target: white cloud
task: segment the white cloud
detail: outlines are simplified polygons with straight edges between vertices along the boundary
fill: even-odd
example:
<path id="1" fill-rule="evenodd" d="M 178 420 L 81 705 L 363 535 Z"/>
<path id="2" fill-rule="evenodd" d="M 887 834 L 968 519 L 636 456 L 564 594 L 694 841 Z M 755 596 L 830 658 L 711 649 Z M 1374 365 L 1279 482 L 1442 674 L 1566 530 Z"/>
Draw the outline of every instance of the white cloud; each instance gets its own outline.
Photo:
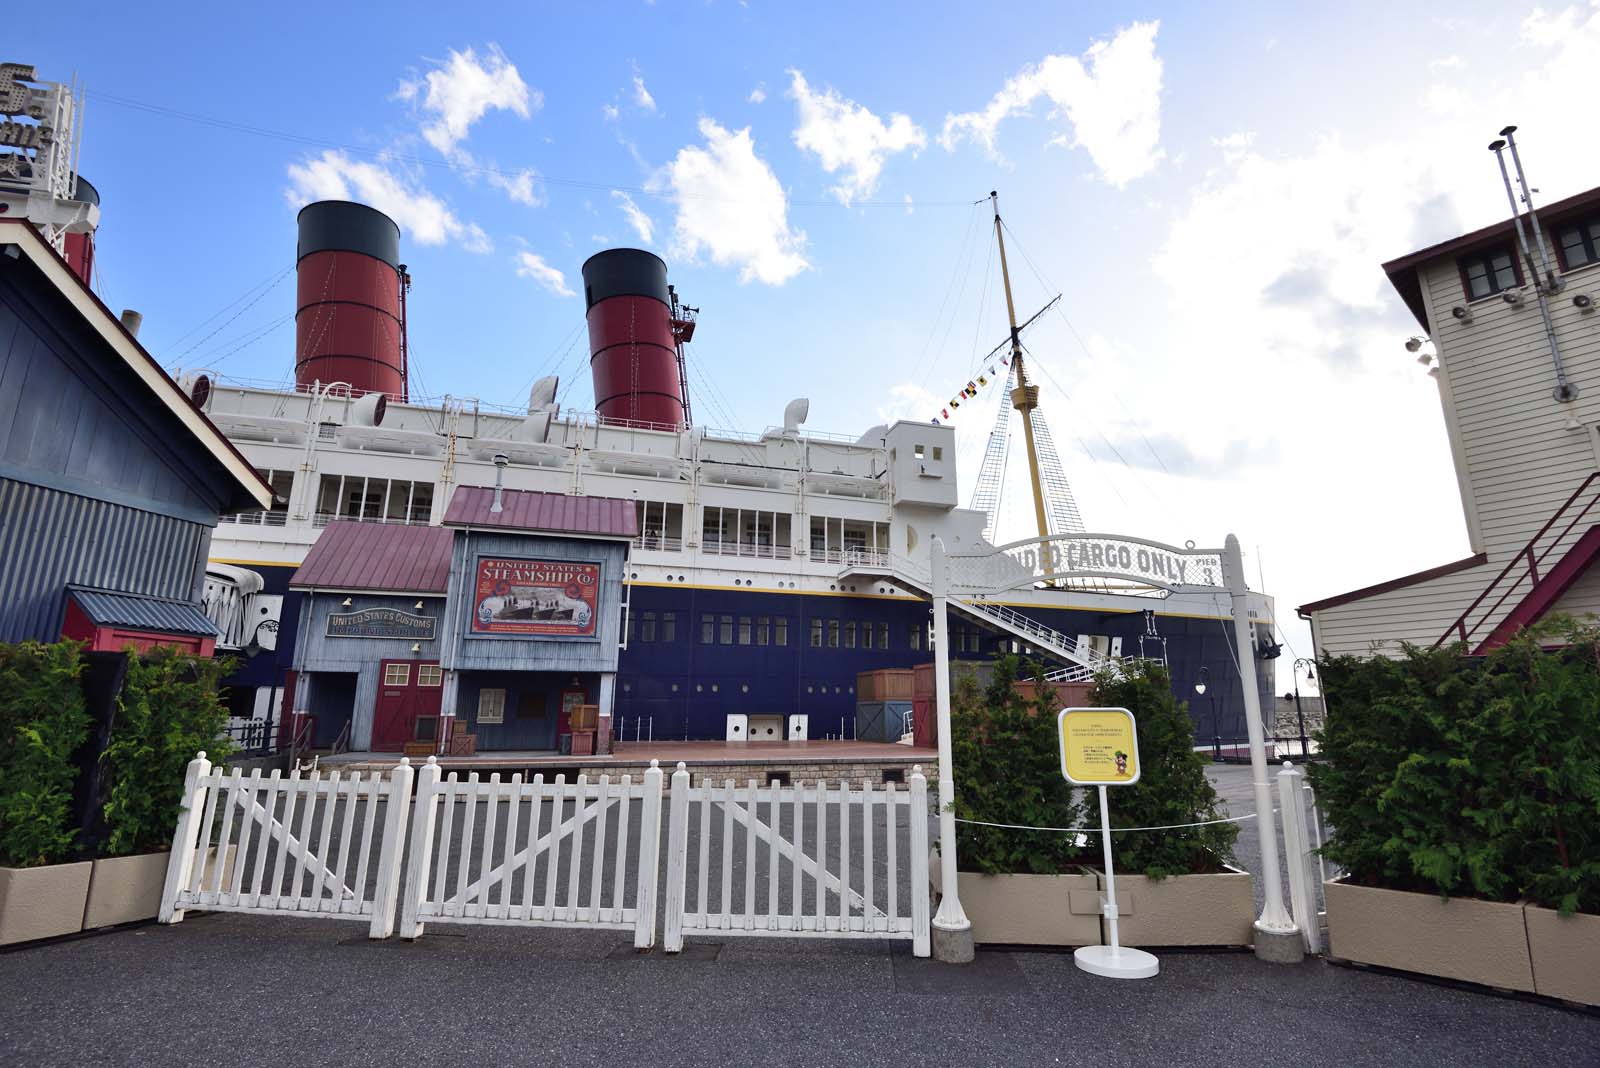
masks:
<path id="1" fill-rule="evenodd" d="M 749 127 L 731 132 L 708 117 L 698 122 L 705 146 L 686 145 L 652 180 L 651 186 L 673 197 L 677 211 L 674 227 L 674 253 L 690 259 L 705 251 L 718 266 L 738 266 L 741 282 L 757 281 L 778 286 L 811 266 L 804 255 L 806 234 L 790 228 L 787 217 L 788 197 L 769 165 L 756 154 Z"/>
<path id="2" fill-rule="evenodd" d="M 653 220 L 642 210 L 637 205 L 630 195 L 620 190 L 612 190 L 612 196 L 619 204 L 629 224 L 639 236 L 641 242 L 648 244 L 652 241 L 654 226 Z"/>
<path id="3" fill-rule="evenodd" d="M 542 206 L 546 200 L 538 171 L 532 168 L 526 168 L 510 174 L 490 170 L 487 176 L 490 184 L 504 191 L 511 200 L 532 207 Z"/>
<path id="4" fill-rule="evenodd" d="M 641 75 L 636 71 L 633 76 L 634 98 L 635 104 L 646 111 L 653 112 L 657 110 L 656 102 L 647 89 Z"/>
<path id="5" fill-rule="evenodd" d="M 1435 74 L 1447 70 L 1461 69 L 1465 63 L 1459 55 L 1449 55 L 1449 56 L 1437 58 L 1429 61 L 1428 68 L 1429 72 Z"/>
<path id="6" fill-rule="evenodd" d="M 319 199 L 347 199 L 366 203 L 390 216 L 411 239 L 422 245 L 438 245 L 453 241 L 469 251 L 483 253 L 493 249 L 488 235 L 475 224 L 461 221 L 441 199 L 417 182 L 395 173 L 383 164 L 352 159 L 340 150 L 325 150 L 320 156 L 287 166 L 290 187 L 285 192 L 290 203 L 297 206 Z"/>
<path id="7" fill-rule="evenodd" d="M 1108 40 L 1095 41 L 1082 58 L 1053 54 L 1013 75 L 982 111 L 947 115 L 939 143 L 950 150 L 963 140 L 974 140 L 997 160 L 996 135 L 1001 121 L 1024 112 L 1042 96 L 1053 105 L 1052 117 L 1064 117 L 1071 125 L 1071 136 L 1061 132 L 1050 143 L 1085 147 L 1104 180 L 1119 188 L 1151 171 L 1163 155 L 1159 145 L 1163 63 L 1154 50 L 1159 22 L 1134 23 Z"/>
<path id="8" fill-rule="evenodd" d="M 759 104 L 765 101 L 767 97 L 767 93 L 764 82 L 753 88 L 747 98 L 747 102 L 754 104 Z"/>
<path id="9" fill-rule="evenodd" d="M 796 146 L 815 155 L 829 174 L 844 171 L 842 182 L 830 190 L 844 205 L 869 196 L 876 190 L 885 160 L 889 155 L 909 149 L 920 150 L 926 143 L 924 132 L 905 114 L 892 113 L 887 123 L 866 108 L 840 96 L 832 87 L 814 93 L 799 70 L 791 70 L 790 97 L 796 101 L 798 124 L 793 135 Z"/>
<path id="10" fill-rule="evenodd" d="M 620 115 L 620 111 L 617 105 L 609 103 L 602 106 L 602 110 L 604 119 L 609 122 L 614 122 L 618 120 Z"/>
<path id="11" fill-rule="evenodd" d="M 521 277 L 530 279 L 547 291 L 558 296 L 567 297 L 575 296 L 574 292 L 568 287 L 563 272 L 551 266 L 539 254 L 524 250 L 516 254 L 516 274 Z"/>
<path id="12" fill-rule="evenodd" d="M 525 119 L 543 104 L 542 94 L 526 86 L 517 69 L 497 46 L 491 44 L 481 62 L 474 48 L 450 51 L 448 60 L 419 79 L 402 82 L 395 96 L 415 104 L 429 117 L 420 128 L 423 136 L 433 147 L 446 156 L 455 156 L 461 142 L 467 138 L 471 126 L 491 110 L 507 110 Z"/>

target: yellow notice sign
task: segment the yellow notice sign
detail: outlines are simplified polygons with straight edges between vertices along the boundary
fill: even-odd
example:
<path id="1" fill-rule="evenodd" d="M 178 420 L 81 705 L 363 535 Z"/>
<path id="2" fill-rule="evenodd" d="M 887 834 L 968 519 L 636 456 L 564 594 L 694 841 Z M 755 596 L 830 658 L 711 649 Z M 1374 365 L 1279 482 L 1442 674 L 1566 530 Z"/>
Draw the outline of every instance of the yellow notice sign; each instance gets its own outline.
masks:
<path id="1" fill-rule="evenodd" d="M 1058 713 L 1058 726 L 1062 772 L 1067 781 L 1079 785 L 1127 785 L 1138 781 L 1140 773 L 1135 718 L 1129 710 L 1122 708 L 1067 708 Z"/>

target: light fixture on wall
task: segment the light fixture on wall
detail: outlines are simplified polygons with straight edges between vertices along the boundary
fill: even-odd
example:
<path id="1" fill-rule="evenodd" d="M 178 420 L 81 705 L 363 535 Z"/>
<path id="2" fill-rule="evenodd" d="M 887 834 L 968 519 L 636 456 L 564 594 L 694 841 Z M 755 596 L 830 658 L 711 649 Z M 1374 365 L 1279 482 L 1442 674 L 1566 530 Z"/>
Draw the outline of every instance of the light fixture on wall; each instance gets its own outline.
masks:
<path id="1" fill-rule="evenodd" d="M 420 643 L 414 643 L 411 647 L 411 652 L 415 654 L 421 652 L 421 647 Z"/>
<path id="2" fill-rule="evenodd" d="M 1595 303 L 1593 298 L 1587 294 L 1577 294 L 1572 297 L 1572 303 L 1580 312 L 1585 314 L 1592 313 L 1595 309 Z"/>
<path id="3" fill-rule="evenodd" d="M 1420 336 L 1412 335 L 1405 343 L 1406 351 L 1414 354 L 1420 351 L 1426 340 Z"/>
<path id="4" fill-rule="evenodd" d="M 1473 319 L 1473 315 L 1471 310 L 1465 306 L 1458 305 L 1451 308 L 1451 314 L 1456 320 L 1464 325 L 1472 324 Z"/>
<path id="5" fill-rule="evenodd" d="M 1194 687 L 1196 694 L 1200 695 L 1204 695 L 1207 689 L 1209 678 L 1209 668 L 1204 666 L 1200 668 Z"/>
<path id="6" fill-rule="evenodd" d="M 352 600 L 350 597 L 346 597 L 341 603 L 341 607 L 347 608 L 352 607 Z"/>
<path id="7" fill-rule="evenodd" d="M 1524 300 L 1523 294 L 1518 290 L 1506 290 L 1501 293 L 1501 298 L 1505 303 L 1514 307 L 1519 307 L 1523 304 Z"/>
<path id="8" fill-rule="evenodd" d="M 424 601 L 420 599 L 415 602 L 414 606 L 414 610 L 422 610 L 424 607 Z"/>

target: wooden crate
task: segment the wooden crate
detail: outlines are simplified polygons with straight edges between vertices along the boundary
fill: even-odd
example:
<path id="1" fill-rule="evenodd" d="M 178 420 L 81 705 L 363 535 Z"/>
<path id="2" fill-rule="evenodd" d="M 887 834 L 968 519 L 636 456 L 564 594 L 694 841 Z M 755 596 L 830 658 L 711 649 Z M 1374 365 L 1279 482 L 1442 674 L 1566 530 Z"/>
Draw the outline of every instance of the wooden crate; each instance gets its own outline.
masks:
<path id="1" fill-rule="evenodd" d="M 856 697 L 859 702 L 910 701 L 914 695 L 915 685 L 913 669 L 879 669 L 863 672 L 857 674 Z"/>
<path id="2" fill-rule="evenodd" d="M 595 704 L 579 704 L 574 707 L 570 715 L 569 728 L 572 732 L 585 731 L 596 731 L 598 724 L 599 705 Z"/>

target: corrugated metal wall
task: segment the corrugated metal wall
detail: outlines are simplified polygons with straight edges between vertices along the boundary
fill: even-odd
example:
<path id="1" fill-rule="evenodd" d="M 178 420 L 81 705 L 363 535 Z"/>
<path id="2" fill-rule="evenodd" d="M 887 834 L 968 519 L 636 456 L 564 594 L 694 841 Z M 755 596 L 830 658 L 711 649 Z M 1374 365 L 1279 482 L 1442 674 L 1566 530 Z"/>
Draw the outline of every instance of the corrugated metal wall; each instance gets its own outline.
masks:
<path id="1" fill-rule="evenodd" d="M 12 480 L 0 478 L 0 642 L 59 638 L 67 583 L 76 583 L 147 595 L 198 600 L 211 527 Z"/>

